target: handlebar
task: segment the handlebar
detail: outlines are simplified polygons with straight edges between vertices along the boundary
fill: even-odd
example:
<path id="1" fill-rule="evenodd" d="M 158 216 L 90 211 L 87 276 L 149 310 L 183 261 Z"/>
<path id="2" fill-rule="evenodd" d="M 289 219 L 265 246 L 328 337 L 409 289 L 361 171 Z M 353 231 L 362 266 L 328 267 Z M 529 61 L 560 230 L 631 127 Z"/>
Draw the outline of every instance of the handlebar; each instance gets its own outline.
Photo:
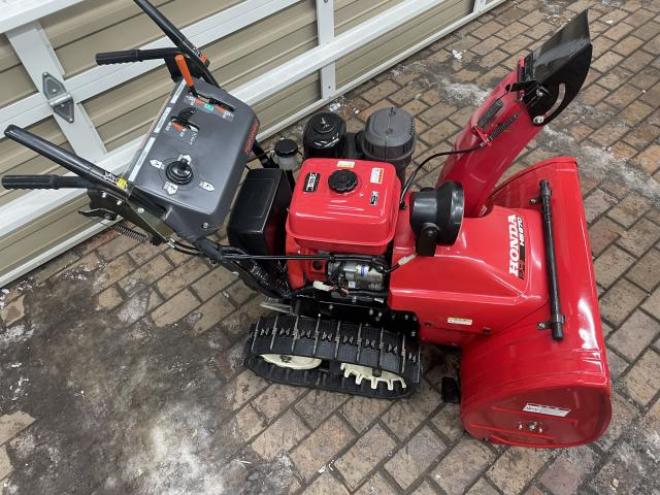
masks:
<path id="1" fill-rule="evenodd" d="M 119 177 L 88 161 L 32 133 L 14 125 L 9 125 L 5 131 L 5 136 L 21 144 L 51 160 L 81 177 L 93 183 L 99 184 L 112 191 L 126 197 L 126 192 L 116 184 Z"/>
<path id="2" fill-rule="evenodd" d="M 187 55 L 193 58 L 199 58 L 200 54 L 196 47 L 186 38 L 181 31 L 177 28 L 154 6 L 147 0 L 134 0 L 137 5 L 155 22 L 169 39 Z"/>
<path id="3" fill-rule="evenodd" d="M 84 188 L 88 189 L 94 187 L 90 181 L 79 177 L 66 177 L 55 175 L 10 175 L 2 177 L 1 185 L 6 189 L 49 189 L 72 188 Z"/>
<path id="4" fill-rule="evenodd" d="M 136 49 L 97 53 L 95 58 L 98 65 L 121 64 L 125 63 L 140 62 L 147 60 L 160 59 L 168 57 L 173 57 L 177 54 L 180 53 L 178 49 L 168 47 L 166 48 L 161 48 L 144 50 Z"/>
<path id="5" fill-rule="evenodd" d="M 160 28 L 164 33 L 182 53 L 195 62 L 204 79 L 210 84 L 219 86 L 217 82 L 202 60 L 200 51 L 185 36 L 182 32 L 178 29 L 154 6 L 147 0 L 133 0 Z"/>

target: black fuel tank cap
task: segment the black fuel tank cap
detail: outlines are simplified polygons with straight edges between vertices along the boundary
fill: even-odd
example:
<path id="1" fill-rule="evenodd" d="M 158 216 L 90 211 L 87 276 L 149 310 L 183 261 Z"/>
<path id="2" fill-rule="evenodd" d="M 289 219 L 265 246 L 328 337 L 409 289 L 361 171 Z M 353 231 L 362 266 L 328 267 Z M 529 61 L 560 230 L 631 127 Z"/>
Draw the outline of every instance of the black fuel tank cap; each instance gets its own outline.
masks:
<path id="1" fill-rule="evenodd" d="M 328 184 L 331 190 L 340 193 L 344 193 L 352 191 L 357 186 L 358 180 L 357 176 L 352 170 L 337 170 L 330 175 L 328 179 Z"/>

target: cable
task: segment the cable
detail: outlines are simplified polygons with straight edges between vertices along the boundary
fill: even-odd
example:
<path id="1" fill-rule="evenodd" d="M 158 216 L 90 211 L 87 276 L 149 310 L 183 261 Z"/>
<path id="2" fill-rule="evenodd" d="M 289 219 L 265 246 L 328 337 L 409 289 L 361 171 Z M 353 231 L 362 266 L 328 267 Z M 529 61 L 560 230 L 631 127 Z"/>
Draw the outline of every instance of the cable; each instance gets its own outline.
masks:
<path id="1" fill-rule="evenodd" d="M 400 204 L 403 205 L 404 198 L 406 193 L 412 184 L 415 178 L 424 165 L 433 159 L 443 156 L 468 153 L 484 147 L 487 144 L 483 142 L 470 148 L 442 152 L 431 155 L 421 162 L 412 173 L 405 182 L 401 192 L 400 199 Z"/>

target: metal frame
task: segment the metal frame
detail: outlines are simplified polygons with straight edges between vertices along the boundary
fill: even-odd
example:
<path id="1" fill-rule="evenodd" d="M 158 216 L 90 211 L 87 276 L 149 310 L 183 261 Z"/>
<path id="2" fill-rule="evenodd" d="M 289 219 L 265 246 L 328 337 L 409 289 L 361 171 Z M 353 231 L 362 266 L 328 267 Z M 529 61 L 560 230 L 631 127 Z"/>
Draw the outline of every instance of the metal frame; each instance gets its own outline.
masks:
<path id="1" fill-rule="evenodd" d="M 239 98 L 251 104 L 255 104 L 319 70 L 322 99 L 259 134 L 262 139 L 280 130 L 393 65 L 500 4 L 506 0 L 475 0 L 472 12 L 340 88 L 336 88 L 335 61 L 447 0 L 406 0 L 335 37 L 334 25 L 334 0 L 316 0 L 318 39 L 318 46 L 231 91 Z M 61 118 L 57 121 L 76 152 L 94 160 L 112 172 L 119 173 L 127 166 L 143 138 L 138 138 L 109 153 L 102 153 L 102 158 L 92 156 L 100 151 L 94 138 L 85 141 L 86 132 L 96 131 L 80 102 L 145 73 L 163 63 L 155 61 L 116 67 L 97 67 L 63 81 L 76 104 L 76 120 L 72 124 Z M 51 73 L 59 77 L 63 71 L 52 48 L 35 19 L 77 3 L 82 0 L 21 0 L 26 12 L 21 13 L 16 9 L 0 22 L 0 33 L 12 27 L 7 35 L 33 80 L 40 64 L 49 57 L 57 70 Z M 184 29 L 184 33 L 196 44 L 205 45 L 294 4 L 300 0 L 247 0 Z M 4 220 L 0 227 L 0 237 L 8 235 L 46 213 L 70 202 L 82 194 L 77 190 L 32 191 L 0 208 L 0 215 Z M 26 127 L 53 114 L 50 105 L 40 92 L 0 109 L 0 133 L 12 122 Z M 0 278 L 0 287 L 104 229 L 104 225 L 95 225 L 38 255 Z M 144 46 L 150 48 L 169 45 L 164 37 Z M 32 60 L 35 43 L 43 60 Z M 33 43 L 29 52 L 21 46 L 27 39 Z M 92 147 L 91 153 L 80 149 Z M 41 72 L 39 82 L 36 86 L 41 88 Z"/>
<path id="2" fill-rule="evenodd" d="M 8 39 L 36 87 L 42 90 L 39 94 L 45 102 L 60 128 L 75 151 L 93 162 L 104 157 L 107 151 L 95 127 L 81 103 L 73 98 L 75 120 L 71 123 L 56 113 L 52 113 L 52 109 L 42 86 L 44 73 L 48 73 L 60 81 L 64 81 L 64 70 L 39 21 L 34 21 L 7 33 Z"/>
<path id="3" fill-rule="evenodd" d="M 318 37 L 318 42 L 319 48 L 324 47 L 333 40 L 335 36 L 334 13 L 335 5 L 333 0 L 316 0 L 316 6 Z M 322 98 L 324 99 L 332 96 L 336 94 L 336 71 L 335 62 L 332 62 L 320 69 L 320 79 Z"/>

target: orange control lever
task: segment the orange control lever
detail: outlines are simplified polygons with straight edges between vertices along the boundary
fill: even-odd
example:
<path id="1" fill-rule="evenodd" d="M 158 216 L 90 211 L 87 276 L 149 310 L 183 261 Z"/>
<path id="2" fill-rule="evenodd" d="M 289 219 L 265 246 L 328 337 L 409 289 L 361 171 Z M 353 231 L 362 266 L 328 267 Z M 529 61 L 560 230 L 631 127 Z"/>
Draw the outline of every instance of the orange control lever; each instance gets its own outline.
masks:
<path id="1" fill-rule="evenodd" d="M 181 74 L 185 81 L 187 86 L 192 90 L 194 95 L 196 93 L 195 91 L 193 79 L 189 69 L 188 65 L 184 56 L 180 54 L 175 56 L 175 61 L 178 67 Z"/>

